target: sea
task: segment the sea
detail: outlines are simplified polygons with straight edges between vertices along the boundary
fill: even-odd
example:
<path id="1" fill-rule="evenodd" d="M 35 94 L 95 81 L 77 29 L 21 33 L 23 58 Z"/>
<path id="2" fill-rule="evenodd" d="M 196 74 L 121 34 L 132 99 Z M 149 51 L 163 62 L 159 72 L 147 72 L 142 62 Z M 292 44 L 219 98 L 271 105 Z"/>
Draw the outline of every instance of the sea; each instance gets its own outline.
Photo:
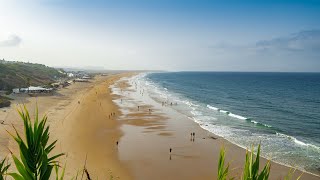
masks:
<path id="1" fill-rule="evenodd" d="M 160 73 L 142 73 L 134 77 L 133 81 L 143 87 L 145 93 L 158 103 L 167 103 L 169 107 L 182 114 L 187 116 L 191 120 L 199 124 L 202 128 L 219 136 L 243 148 L 249 148 L 253 145 L 261 144 L 262 152 L 262 156 L 278 163 L 295 167 L 295 168 L 320 175 L 320 73 L 272 73 L 240 72 L 162 72 Z"/>

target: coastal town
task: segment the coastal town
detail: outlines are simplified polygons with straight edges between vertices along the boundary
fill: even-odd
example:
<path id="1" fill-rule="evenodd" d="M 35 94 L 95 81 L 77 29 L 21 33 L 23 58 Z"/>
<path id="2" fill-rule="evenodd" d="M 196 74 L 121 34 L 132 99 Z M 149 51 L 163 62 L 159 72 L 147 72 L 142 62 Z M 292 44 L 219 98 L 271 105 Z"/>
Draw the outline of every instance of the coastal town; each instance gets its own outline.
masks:
<path id="1" fill-rule="evenodd" d="M 90 74 L 83 71 L 67 71 L 60 69 L 56 69 L 58 75 L 53 76 L 49 81 L 51 81 L 51 83 L 42 84 L 38 82 L 32 82 L 37 79 L 33 80 L 33 79 L 29 77 L 31 73 L 27 72 L 27 76 L 24 81 L 26 83 L 13 83 L 8 87 L 1 85 L 0 90 L 0 107 L 10 106 L 10 100 L 13 100 L 18 97 L 27 95 L 31 96 L 52 95 L 58 90 L 62 88 L 65 88 L 75 83 L 83 83 L 90 82 L 95 76 Z M 6 70 L 6 66 L 10 67 L 19 65 L 20 66 L 25 66 L 27 67 L 31 65 L 31 69 L 28 69 L 28 71 L 35 71 L 36 69 L 31 63 L 27 63 L 16 61 L 7 61 L 3 59 L 0 62 L 3 67 L 2 70 L 4 73 Z M 7 75 L 5 74 L 0 76 L 0 82 L 5 81 Z M 9 77 L 8 82 L 12 81 L 15 82 L 15 80 Z"/>

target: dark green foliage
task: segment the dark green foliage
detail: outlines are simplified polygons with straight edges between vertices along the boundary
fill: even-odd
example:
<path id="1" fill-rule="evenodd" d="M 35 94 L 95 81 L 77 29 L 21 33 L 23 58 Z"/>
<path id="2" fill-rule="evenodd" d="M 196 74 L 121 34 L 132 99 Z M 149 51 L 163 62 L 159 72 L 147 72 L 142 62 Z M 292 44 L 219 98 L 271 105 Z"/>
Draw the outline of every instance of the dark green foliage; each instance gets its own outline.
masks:
<path id="1" fill-rule="evenodd" d="M 6 165 L 6 161 L 7 159 L 6 158 L 4 159 L 0 162 L 0 180 L 4 180 L 6 178 L 4 178 L 6 175 L 6 173 L 8 169 L 10 166 L 11 165 L 7 163 Z"/>
<path id="2" fill-rule="evenodd" d="M 0 108 L 5 107 L 6 107 L 10 106 L 11 102 L 9 100 L 11 99 L 3 96 L 0 96 Z"/>
<path id="3" fill-rule="evenodd" d="M 0 90 L 10 90 L 14 88 L 18 88 L 25 87 L 28 85 L 34 85 L 34 86 L 47 84 L 54 81 L 56 79 L 54 78 L 64 77 L 65 75 L 59 72 L 57 69 L 53 68 L 40 64 L 27 63 L 19 62 L 11 62 L 7 63 L 0 63 Z"/>
<path id="4" fill-rule="evenodd" d="M 60 154 L 53 156 L 49 157 L 50 152 L 54 149 L 56 144 L 57 140 L 52 142 L 51 144 L 48 144 L 49 140 L 49 126 L 46 126 L 47 118 L 45 115 L 39 122 L 38 111 L 36 109 L 35 117 L 33 125 L 28 111 L 25 107 L 19 111 L 19 113 L 24 123 L 24 136 L 26 140 L 24 141 L 21 137 L 15 128 L 16 136 L 11 135 L 19 145 L 21 161 L 16 156 L 12 154 L 13 159 L 16 167 L 19 173 L 7 173 L 12 177 L 17 180 L 22 179 L 31 180 L 38 179 L 48 180 L 54 167 L 57 162 L 56 159 L 64 154 Z"/>

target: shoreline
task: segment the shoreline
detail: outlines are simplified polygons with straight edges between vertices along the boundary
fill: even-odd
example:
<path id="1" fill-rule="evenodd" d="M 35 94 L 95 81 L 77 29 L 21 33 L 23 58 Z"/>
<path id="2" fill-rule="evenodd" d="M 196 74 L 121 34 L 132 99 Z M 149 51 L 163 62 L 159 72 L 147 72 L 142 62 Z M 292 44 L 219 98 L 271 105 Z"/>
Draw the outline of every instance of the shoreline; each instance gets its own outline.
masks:
<path id="1" fill-rule="evenodd" d="M 192 129 L 197 129 L 196 134 L 200 134 L 200 138 L 198 138 L 198 141 L 203 141 L 196 145 L 201 146 L 208 148 L 212 150 L 211 154 L 216 154 L 215 158 L 209 153 L 202 155 L 208 158 L 212 158 L 212 162 L 217 161 L 218 154 L 221 146 L 223 145 L 227 148 L 226 157 L 227 158 L 226 163 L 229 162 L 231 163 L 231 168 L 241 169 L 244 163 L 245 153 L 246 149 L 235 144 L 227 140 L 204 129 L 197 123 L 191 120 L 186 117 L 181 117 L 183 118 L 179 118 L 179 124 L 187 124 L 187 128 Z M 160 125 L 156 123 L 156 127 L 153 123 L 149 123 L 149 125 L 136 123 L 132 123 L 124 122 L 123 128 L 125 133 L 123 137 L 125 143 L 133 143 L 131 141 L 139 141 L 140 139 L 131 138 L 126 137 L 126 132 L 132 135 L 129 136 L 138 136 L 138 132 L 147 134 L 147 136 L 151 136 L 152 132 L 156 132 L 159 133 L 159 136 L 164 135 L 162 138 L 168 138 L 173 135 L 163 133 L 164 126 L 168 126 L 172 128 L 172 124 L 168 121 L 178 121 L 171 118 L 175 116 L 168 115 L 168 112 L 162 112 L 166 110 L 155 107 L 155 111 L 153 114 L 164 119 L 168 119 L 167 122 Z M 278 178 L 276 179 L 282 178 L 286 175 L 291 167 L 271 160 L 271 169 L 270 178 L 273 179 Z M 181 143 L 188 146 L 195 146 L 186 142 L 183 143 L 178 141 L 184 141 L 186 137 L 181 137 L 182 134 L 190 136 L 189 132 L 178 130 L 183 127 L 175 127 L 176 129 L 172 130 L 175 137 L 176 136 L 181 136 L 173 143 L 177 144 Z M 217 162 L 213 164 L 206 160 L 207 164 L 205 165 L 211 164 L 213 165 L 209 168 L 203 166 L 199 169 L 203 169 L 207 168 L 208 177 L 202 177 L 200 178 L 208 179 L 216 177 L 214 174 L 217 168 Z M 185 148 L 184 150 L 189 152 L 184 154 L 190 158 L 200 158 L 195 156 L 189 155 L 196 151 L 202 151 L 196 147 L 188 147 L 190 151 Z M 303 171 L 303 175 L 301 179 L 319 179 L 318 175 Z M 130 112 L 130 108 L 128 108 L 124 111 L 128 112 L 127 117 L 122 117 L 122 119 L 130 119 L 126 121 L 132 121 L 130 116 L 136 116 L 131 107 L 131 115 Z M 137 117 L 146 120 L 153 119 L 143 114 Z M 218 148 L 206 147 L 208 146 L 201 143 L 206 143 L 214 145 L 219 145 Z M 302 172 L 302 171 L 297 169 L 294 175 L 297 178 Z M 267 161 L 265 157 L 261 157 L 262 165 Z M 237 172 L 232 172 L 232 174 L 238 174 L 242 172 L 238 169 Z M 154 141 L 156 141 L 161 138 L 153 137 Z M 129 159 L 133 157 L 126 157 L 125 161 Z M 185 167 L 185 170 L 189 170 L 192 171 L 193 170 Z M 142 143 L 140 146 L 148 146 Z M 171 178 L 169 177 L 162 177 L 158 179 L 165 178 Z M 132 128 L 133 125 L 139 128 Z M 149 127 L 149 130 L 142 130 Z M 128 153 L 127 151 L 121 153 L 124 154 Z M 147 161 L 146 159 L 140 159 L 143 161 Z M 186 165 L 179 164 L 179 166 L 184 166 Z M 132 131 L 138 131 L 133 134 Z M 149 131 L 151 127 L 153 131 Z M 149 103 L 144 105 L 150 105 Z M 136 179 L 144 178 L 140 177 Z M 139 103 L 141 103 L 141 98 Z M 135 171 L 140 171 L 136 169 Z M 154 157 L 152 158 L 159 159 Z M 263 152 L 263 146 L 262 149 Z"/>

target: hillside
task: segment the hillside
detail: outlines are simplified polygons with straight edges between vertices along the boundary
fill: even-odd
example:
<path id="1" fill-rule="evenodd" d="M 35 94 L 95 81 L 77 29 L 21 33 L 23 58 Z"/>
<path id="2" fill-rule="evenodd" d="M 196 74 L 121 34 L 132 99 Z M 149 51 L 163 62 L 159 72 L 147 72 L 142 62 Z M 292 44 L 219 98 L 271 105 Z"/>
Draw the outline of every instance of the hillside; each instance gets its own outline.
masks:
<path id="1" fill-rule="evenodd" d="M 12 100 L 8 98 L 3 96 L 0 96 L 0 108 L 5 107 L 6 107 L 10 106 L 11 102 L 9 101 Z"/>
<path id="2" fill-rule="evenodd" d="M 65 75 L 58 70 L 41 64 L 26 63 L 20 62 L 12 62 L 8 61 L 0 60 L 0 90 L 6 90 L 10 91 L 14 88 L 21 87 L 25 87 L 29 85 L 29 84 L 34 86 L 43 85 L 47 84 L 52 82 L 60 77 L 64 77 Z"/>

